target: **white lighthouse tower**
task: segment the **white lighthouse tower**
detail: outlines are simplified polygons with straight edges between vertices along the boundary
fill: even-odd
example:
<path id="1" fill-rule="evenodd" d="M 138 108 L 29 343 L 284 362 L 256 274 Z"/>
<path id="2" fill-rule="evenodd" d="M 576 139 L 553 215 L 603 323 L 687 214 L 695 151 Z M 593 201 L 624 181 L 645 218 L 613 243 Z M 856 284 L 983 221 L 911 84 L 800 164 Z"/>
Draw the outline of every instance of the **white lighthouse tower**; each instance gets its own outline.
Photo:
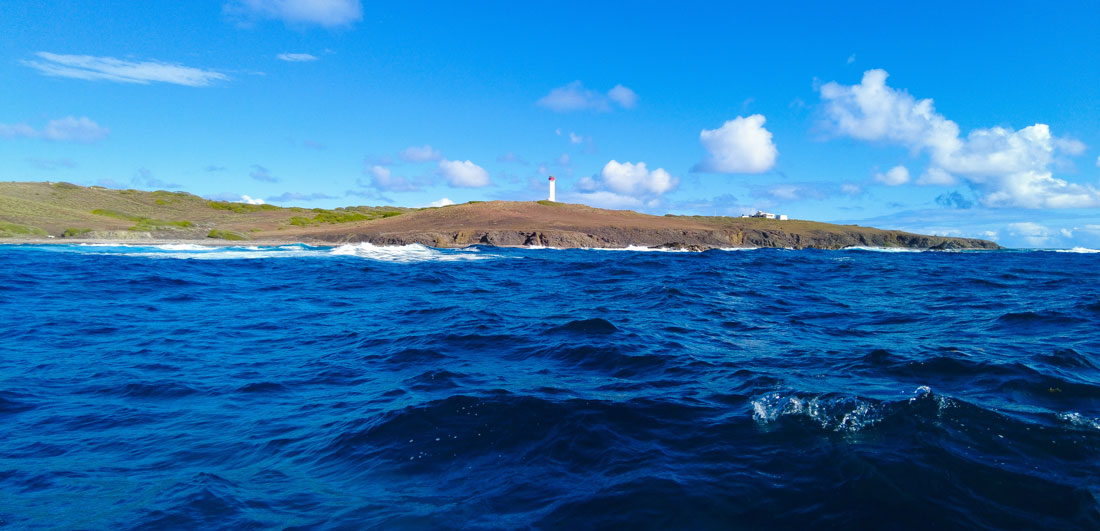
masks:
<path id="1" fill-rule="evenodd" d="M 552 202 L 556 202 L 556 198 L 555 189 L 556 180 L 554 176 L 549 176 L 549 195 L 548 200 Z"/>

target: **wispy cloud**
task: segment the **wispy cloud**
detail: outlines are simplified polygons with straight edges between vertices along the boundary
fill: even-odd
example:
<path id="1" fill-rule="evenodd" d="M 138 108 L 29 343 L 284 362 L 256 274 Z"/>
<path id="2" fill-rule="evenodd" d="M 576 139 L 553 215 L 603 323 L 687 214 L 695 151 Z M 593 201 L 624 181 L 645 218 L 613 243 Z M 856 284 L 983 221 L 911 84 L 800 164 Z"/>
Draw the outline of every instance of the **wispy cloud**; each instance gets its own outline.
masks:
<path id="1" fill-rule="evenodd" d="M 288 62 L 310 62 L 318 60 L 318 57 L 307 53 L 282 53 L 275 56 L 280 60 Z"/>
<path id="2" fill-rule="evenodd" d="M 362 5 L 360 0 L 229 0 L 224 5 L 223 12 L 246 23 L 258 18 L 280 20 L 291 26 L 318 25 L 323 27 L 336 28 L 349 25 L 362 19 Z"/>
<path id="3" fill-rule="evenodd" d="M 441 152 L 430 145 L 425 144 L 424 146 L 414 146 L 406 148 L 399 153 L 399 156 L 402 160 L 410 162 L 420 162 L 441 160 L 442 156 Z"/>
<path id="4" fill-rule="evenodd" d="M 148 168 L 139 168 L 131 180 L 131 185 L 140 189 L 157 189 L 161 190 L 178 189 L 182 187 L 182 184 L 167 182 L 155 177 Z"/>
<path id="5" fill-rule="evenodd" d="M 274 203 L 279 203 L 291 201 L 312 201 L 330 199 L 335 199 L 337 197 L 322 193 L 312 193 L 306 194 L 295 192 L 288 192 L 268 198 L 268 201 Z"/>
<path id="6" fill-rule="evenodd" d="M 36 52 L 37 59 L 21 61 L 25 65 L 33 68 L 45 75 L 88 80 L 99 80 L 126 83 L 147 84 L 155 82 L 195 87 L 207 86 L 216 81 L 222 81 L 230 79 L 220 72 L 153 60 L 137 62 L 108 57 L 56 54 L 48 52 Z"/>
<path id="7" fill-rule="evenodd" d="M 278 182 L 278 178 L 272 175 L 268 169 L 259 165 L 253 165 L 249 175 L 252 179 L 263 182 Z"/>
<path id="8" fill-rule="evenodd" d="M 99 141 L 107 137 L 110 131 L 108 128 L 101 126 L 87 117 L 80 117 L 69 116 L 59 119 L 51 120 L 40 130 L 26 124 L 0 124 L 0 138 L 15 138 L 19 137 L 34 138 L 41 138 L 54 141 L 68 141 L 88 143 Z"/>
<path id="9" fill-rule="evenodd" d="M 589 110 L 600 112 L 610 112 L 613 108 L 612 104 L 625 109 L 630 109 L 636 107 L 638 96 L 634 91 L 622 85 L 617 85 L 605 94 L 600 92 L 588 89 L 578 80 L 561 87 L 553 89 L 545 96 L 537 100 L 536 104 L 543 107 L 559 113 Z"/>
<path id="10" fill-rule="evenodd" d="M 42 170 L 51 170 L 66 169 L 75 167 L 76 163 L 69 159 L 52 159 L 28 158 L 27 161 L 36 168 Z"/>

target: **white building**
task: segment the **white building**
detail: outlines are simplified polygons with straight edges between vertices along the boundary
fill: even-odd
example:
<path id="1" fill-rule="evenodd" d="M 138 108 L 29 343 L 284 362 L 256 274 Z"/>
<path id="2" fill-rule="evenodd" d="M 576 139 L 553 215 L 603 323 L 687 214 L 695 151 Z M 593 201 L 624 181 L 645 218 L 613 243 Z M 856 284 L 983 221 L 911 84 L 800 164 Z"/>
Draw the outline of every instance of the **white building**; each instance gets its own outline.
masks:
<path id="1" fill-rule="evenodd" d="M 766 219 L 787 220 L 789 219 L 787 215 L 783 214 L 778 215 L 773 213 L 758 210 L 756 213 L 749 215 L 742 215 L 741 218 L 762 218 Z"/>

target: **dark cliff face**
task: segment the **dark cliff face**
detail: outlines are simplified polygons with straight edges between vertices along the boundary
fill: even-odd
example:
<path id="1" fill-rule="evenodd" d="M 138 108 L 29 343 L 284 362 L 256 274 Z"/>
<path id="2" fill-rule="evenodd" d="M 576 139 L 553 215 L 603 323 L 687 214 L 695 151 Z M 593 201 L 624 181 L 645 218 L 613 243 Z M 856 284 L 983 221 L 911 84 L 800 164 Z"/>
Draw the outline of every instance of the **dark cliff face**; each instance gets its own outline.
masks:
<path id="1" fill-rule="evenodd" d="M 728 230 L 620 229 L 609 227 L 595 227 L 587 231 L 551 230 L 497 230 L 419 231 L 374 233 L 368 232 L 326 235 L 322 239 L 331 242 L 368 242 L 378 245 L 394 245 L 421 244 L 434 247 L 463 247 L 473 245 L 508 246 L 538 246 L 562 248 L 622 248 L 631 246 L 694 250 L 721 248 L 756 247 L 839 249 L 858 246 L 875 247 L 892 247 L 940 250 L 971 249 L 998 249 L 997 244 L 983 240 L 919 235 L 895 231 L 880 231 L 868 233 L 855 231 L 821 232 L 809 235 L 771 230 Z"/>

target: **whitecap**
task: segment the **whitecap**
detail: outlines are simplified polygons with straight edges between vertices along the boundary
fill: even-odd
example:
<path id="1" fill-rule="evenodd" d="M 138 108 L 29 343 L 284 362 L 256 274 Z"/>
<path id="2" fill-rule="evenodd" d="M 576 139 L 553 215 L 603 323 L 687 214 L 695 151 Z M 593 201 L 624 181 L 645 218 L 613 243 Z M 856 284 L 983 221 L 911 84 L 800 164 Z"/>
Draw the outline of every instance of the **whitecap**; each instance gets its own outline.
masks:
<path id="1" fill-rule="evenodd" d="M 1100 250 L 1081 247 L 1075 247 L 1071 249 L 1058 249 L 1054 252 L 1065 253 L 1090 254 L 1100 253 Z"/>
<path id="2" fill-rule="evenodd" d="M 1089 428 L 1094 428 L 1100 430 L 1100 419 L 1097 419 L 1084 416 L 1077 412 L 1068 412 L 1066 413 L 1058 413 L 1058 418 L 1075 426 Z"/>
<path id="3" fill-rule="evenodd" d="M 874 252 L 897 253 L 902 253 L 923 252 L 923 249 L 918 249 L 898 247 L 882 247 L 860 246 L 854 246 L 850 247 L 846 247 L 839 250 L 844 251 L 867 251 Z"/>
<path id="4" fill-rule="evenodd" d="M 870 401 L 854 397 L 839 397 L 817 396 L 806 398 L 793 395 L 788 396 L 780 393 L 770 393 L 750 402 L 753 409 L 753 419 L 762 424 L 768 424 L 784 416 L 804 416 L 818 424 L 824 429 L 840 432 L 857 432 L 878 423 L 884 417 L 881 405 Z"/>
<path id="5" fill-rule="evenodd" d="M 420 244 L 414 244 L 398 246 L 379 246 L 365 242 L 361 243 L 340 245 L 332 250 L 331 254 L 337 256 L 354 256 L 373 260 L 393 262 L 448 261 L 479 260 L 493 258 L 498 258 L 498 256 L 489 254 L 449 251 L 431 248 Z"/>

